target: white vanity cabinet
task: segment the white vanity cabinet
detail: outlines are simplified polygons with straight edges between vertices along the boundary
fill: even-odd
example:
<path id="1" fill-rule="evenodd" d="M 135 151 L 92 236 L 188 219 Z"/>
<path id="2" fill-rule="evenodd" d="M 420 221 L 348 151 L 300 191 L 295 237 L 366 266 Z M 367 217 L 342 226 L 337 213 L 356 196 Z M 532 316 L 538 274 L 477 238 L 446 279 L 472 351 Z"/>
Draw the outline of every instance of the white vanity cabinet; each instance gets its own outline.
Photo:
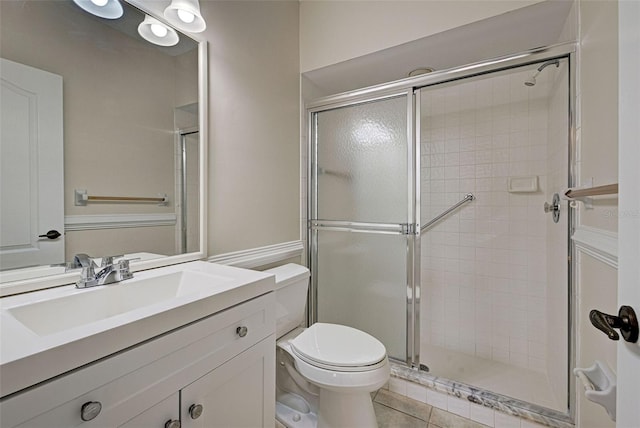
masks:
<path id="1" fill-rule="evenodd" d="M 275 398 L 275 299 L 272 292 L 263 295 L 176 329 L 51 380 L 4 398 L 0 403 L 0 424 L 3 428 L 18 427 L 32 428 L 103 427 L 196 427 L 273 426 Z"/>
<path id="2" fill-rule="evenodd" d="M 179 397 L 179 393 L 177 392 L 167 398 L 156 404 L 123 424 L 114 425 L 120 428 L 162 427 L 169 426 L 173 423 L 175 426 L 175 421 L 179 421 L 178 413 Z"/>
<path id="3" fill-rule="evenodd" d="M 265 340 L 244 352 L 240 358 L 234 358 L 181 390 L 181 404 L 182 428 L 192 428 L 196 427 L 207 428 L 255 427 L 274 426 L 275 415 L 273 408 L 275 401 L 275 355 L 273 351 L 275 344 Z M 274 385 L 266 391 L 264 385 Z M 198 416 L 198 405 L 202 411 Z"/>

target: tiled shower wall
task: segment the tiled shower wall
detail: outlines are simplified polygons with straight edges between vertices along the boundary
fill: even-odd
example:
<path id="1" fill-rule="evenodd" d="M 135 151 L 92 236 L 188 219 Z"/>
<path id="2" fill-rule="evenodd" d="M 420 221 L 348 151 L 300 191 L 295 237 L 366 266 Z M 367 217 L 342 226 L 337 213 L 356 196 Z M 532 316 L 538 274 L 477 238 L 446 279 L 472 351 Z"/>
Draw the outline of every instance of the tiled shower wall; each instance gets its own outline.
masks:
<path id="1" fill-rule="evenodd" d="M 421 222 L 426 222 L 462 198 L 465 193 L 473 192 L 477 199 L 465 205 L 422 235 L 421 262 L 421 334 L 423 343 L 437 346 L 546 373 L 547 359 L 547 216 L 543 211 L 546 194 L 548 171 L 548 75 L 540 74 L 534 87 L 526 87 L 523 82 L 533 74 L 531 69 L 509 75 L 501 75 L 435 89 L 424 89 L 421 96 Z M 527 193 L 510 193 L 507 186 L 509 177 L 537 177 L 538 191 Z"/>

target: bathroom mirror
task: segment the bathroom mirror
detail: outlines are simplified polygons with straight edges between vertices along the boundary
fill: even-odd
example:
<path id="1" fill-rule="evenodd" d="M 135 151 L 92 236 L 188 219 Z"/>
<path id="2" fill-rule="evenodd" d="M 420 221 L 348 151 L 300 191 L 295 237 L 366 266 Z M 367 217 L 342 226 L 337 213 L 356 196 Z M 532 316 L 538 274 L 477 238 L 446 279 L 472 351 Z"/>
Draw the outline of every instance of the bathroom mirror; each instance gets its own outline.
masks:
<path id="1" fill-rule="evenodd" d="M 102 256 L 121 255 L 131 259 L 133 271 L 204 258 L 204 202 L 203 181 L 205 164 L 206 70 L 206 43 L 177 32 L 179 43 L 166 47 L 151 43 L 139 35 L 138 27 L 149 13 L 120 0 L 124 14 L 118 19 L 99 18 L 78 7 L 72 0 L 55 1 L 21 0 L 0 2 L 0 56 L 2 60 L 2 185 L 1 194 L 2 220 L 0 259 L 0 296 L 6 284 L 35 283 L 50 286 L 73 282 L 79 270 L 69 270 L 75 254 L 84 253 L 99 260 Z"/>

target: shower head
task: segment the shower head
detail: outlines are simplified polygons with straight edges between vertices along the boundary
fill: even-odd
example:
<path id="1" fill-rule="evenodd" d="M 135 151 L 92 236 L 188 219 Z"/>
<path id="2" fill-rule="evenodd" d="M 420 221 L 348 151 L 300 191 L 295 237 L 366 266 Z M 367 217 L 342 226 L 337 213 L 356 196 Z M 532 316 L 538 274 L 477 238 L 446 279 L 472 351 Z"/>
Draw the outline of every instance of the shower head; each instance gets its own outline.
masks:
<path id="1" fill-rule="evenodd" d="M 526 80 L 524 82 L 525 85 L 531 87 L 535 85 L 536 83 L 536 76 L 537 76 L 539 72 L 538 72 Z"/>
<path id="2" fill-rule="evenodd" d="M 536 78 L 545 67 L 552 65 L 556 65 L 554 66 L 559 67 L 559 61 L 560 60 L 556 59 L 555 60 L 551 60 L 544 63 L 539 67 L 538 68 L 535 74 L 524 82 L 525 85 L 531 87 L 535 85 L 536 83 Z"/>

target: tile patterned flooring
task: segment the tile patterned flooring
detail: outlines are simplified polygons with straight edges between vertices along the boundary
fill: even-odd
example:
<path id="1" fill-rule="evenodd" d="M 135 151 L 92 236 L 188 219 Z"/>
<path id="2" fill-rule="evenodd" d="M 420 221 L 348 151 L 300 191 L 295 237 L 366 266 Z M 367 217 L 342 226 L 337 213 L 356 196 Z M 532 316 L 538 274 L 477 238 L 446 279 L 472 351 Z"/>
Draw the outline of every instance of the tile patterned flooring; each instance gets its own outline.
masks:
<path id="1" fill-rule="evenodd" d="M 491 427 L 446 411 L 383 388 L 372 394 L 374 410 L 377 418 L 378 428 L 493 428 Z M 530 422 L 526 422 L 514 424 L 512 420 L 504 424 L 499 424 L 500 428 L 546 428 L 541 425 Z M 286 427 L 275 420 L 275 428 L 286 428 Z"/>
<path id="2" fill-rule="evenodd" d="M 373 402 L 379 428 L 486 428 L 487 426 L 476 422 L 453 414 L 429 405 L 389 391 L 385 389 L 381 389 L 375 393 Z"/>

